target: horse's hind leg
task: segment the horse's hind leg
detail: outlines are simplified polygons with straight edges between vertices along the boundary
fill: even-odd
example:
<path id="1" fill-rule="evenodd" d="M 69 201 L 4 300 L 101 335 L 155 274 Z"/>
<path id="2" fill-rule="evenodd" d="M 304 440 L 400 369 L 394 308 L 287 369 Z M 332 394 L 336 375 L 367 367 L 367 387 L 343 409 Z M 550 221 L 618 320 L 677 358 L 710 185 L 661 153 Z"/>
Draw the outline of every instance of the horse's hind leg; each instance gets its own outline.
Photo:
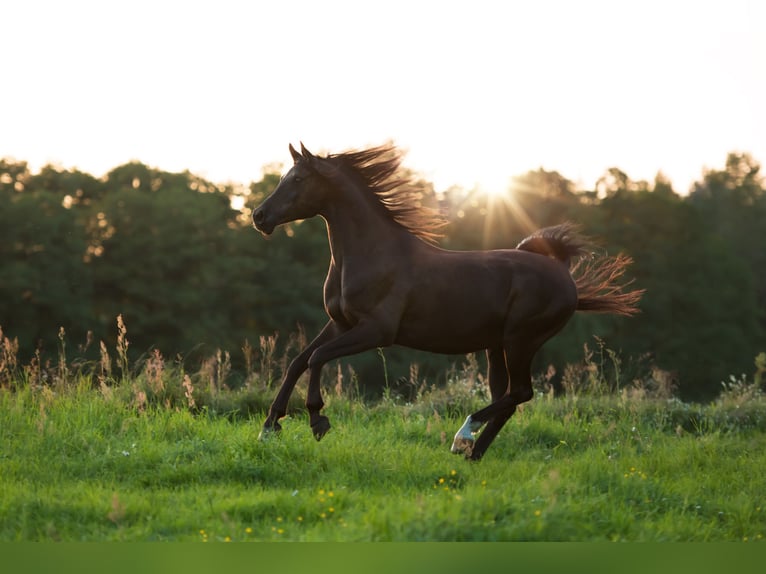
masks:
<path id="1" fill-rule="evenodd" d="M 473 460 L 478 460 L 483 456 L 487 449 L 508 420 L 514 414 L 517 405 L 531 399 L 533 395 L 530 370 L 531 366 L 531 360 L 537 347 L 527 353 L 522 346 L 507 345 L 505 351 L 505 365 L 510 381 L 510 388 L 508 393 L 492 404 L 470 415 L 456 435 L 452 449 L 453 453 L 462 453 Z M 486 427 L 475 441 L 466 439 L 486 423 Z"/>
<path id="2" fill-rule="evenodd" d="M 509 377 L 503 348 L 487 349 L 487 356 L 489 367 L 489 385 L 492 403 L 500 401 L 509 391 Z M 474 421 L 470 415 L 455 436 L 451 450 L 455 454 L 465 453 L 468 457 L 474 449 L 475 434 L 485 422 Z M 497 421 L 493 418 L 489 422 L 487 428 L 482 432 L 482 436 L 488 432 L 495 436 L 507 419 Z M 499 424 L 497 430 L 490 429 Z"/>
<path id="3" fill-rule="evenodd" d="M 506 364 L 505 353 L 501 347 L 496 349 L 487 349 L 487 355 L 489 370 L 488 375 L 491 399 L 493 403 L 498 401 L 509 392 L 510 383 L 508 371 Z"/>

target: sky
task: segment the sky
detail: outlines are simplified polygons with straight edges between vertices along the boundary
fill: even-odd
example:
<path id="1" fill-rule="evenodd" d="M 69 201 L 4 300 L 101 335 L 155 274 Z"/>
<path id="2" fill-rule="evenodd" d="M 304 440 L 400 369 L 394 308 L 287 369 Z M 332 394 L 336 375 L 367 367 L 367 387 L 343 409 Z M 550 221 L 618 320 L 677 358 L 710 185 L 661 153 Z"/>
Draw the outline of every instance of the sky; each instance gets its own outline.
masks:
<path id="1" fill-rule="evenodd" d="M 408 152 L 403 163 L 435 183 L 438 192 L 451 185 L 492 190 L 507 187 L 512 177 L 539 168 L 554 170 L 588 190 L 609 167 L 618 167 L 635 180 L 650 180 L 661 170 L 681 194 L 708 169 L 722 169 L 728 152 L 747 152 L 766 163 L 766 2 L 759 0 L 494 1 L 360 0 L 198 1 L 8 0 L 3 6 L 0 27 L 1 78 L 0 87 L 0 156 L 28 162 L 34 171 L 46 163 L 99 175 L 133 159 L 166 171 L 189 171 L 218 183 L 259 181 L 265 165 L 291 162 L 287 144 L 302 142 L 314 153 L 338 152 L 392 141 Z"/>

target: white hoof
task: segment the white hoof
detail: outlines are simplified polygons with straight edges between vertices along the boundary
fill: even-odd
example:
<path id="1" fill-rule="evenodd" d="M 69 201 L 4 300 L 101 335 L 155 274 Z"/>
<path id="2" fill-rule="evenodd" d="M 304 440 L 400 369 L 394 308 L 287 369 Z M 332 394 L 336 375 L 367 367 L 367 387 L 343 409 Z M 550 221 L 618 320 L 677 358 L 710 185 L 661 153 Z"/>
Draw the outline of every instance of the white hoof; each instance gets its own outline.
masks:
<path id="1" fill-rule="evenodd" d="M 470 414 L 454 437 L 451 452 L 454 454 L 459 454 L 463 453 L 470 457 L 475 442 L 474 433 L 480 428 L 482 423 L 479 423 L 472 421 Z"/>

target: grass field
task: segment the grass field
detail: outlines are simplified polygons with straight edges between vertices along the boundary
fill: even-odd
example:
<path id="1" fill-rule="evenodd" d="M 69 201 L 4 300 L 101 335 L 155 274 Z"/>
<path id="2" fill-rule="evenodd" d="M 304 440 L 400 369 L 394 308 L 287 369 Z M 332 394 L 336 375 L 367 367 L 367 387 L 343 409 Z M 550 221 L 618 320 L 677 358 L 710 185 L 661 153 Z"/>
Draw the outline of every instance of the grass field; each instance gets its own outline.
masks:
<path id="1" fill-rule="evenodd" d="M 481 462 L 472 463 L 449 453 L 452 436 L 469 410 L 485 403 L 481 394 L 465 380 L 422 392 L 411 404 L 388 395 L 373 405 L 326 389 L 327 413 L 334 427 L 320 444 L 312 438 L 306 415 L 299 408 L 284 421 L 282 435 L 261 443 L 256 439 L 272 389 L 220 390 L 206 397 L 190 378 L 164 371 L 164 384 L 148 364 L 139 374 L 99 385 L 95 376 L 67 374 L 60 381 L 37 385 L 23 376 L 0 387 L 0 541 L 422 541 L 763 541 L 766 526 L 766 400 L 756 384 L 735 380 L 714 404 L 695 405 L 635 392 L 570 394 L 556 399 L 542 394 L 515 414 Z M 179 380 L 171 393 L 167 379 Z"/>

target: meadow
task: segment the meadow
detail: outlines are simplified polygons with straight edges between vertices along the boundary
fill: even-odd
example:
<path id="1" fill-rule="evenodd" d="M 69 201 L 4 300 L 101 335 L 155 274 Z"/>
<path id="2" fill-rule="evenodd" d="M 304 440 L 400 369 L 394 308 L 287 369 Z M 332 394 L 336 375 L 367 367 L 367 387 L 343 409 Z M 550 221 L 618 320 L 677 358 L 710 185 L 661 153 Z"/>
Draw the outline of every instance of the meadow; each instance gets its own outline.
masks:
<path id="1" fill-rule="evenodd" d="M 321 443 L 314 440 L 297 395 L 280 436 L 259 442 L 258 434 L 275 385 L 254 375 L 229 388 L 222 382 L 227 358 L 218 354 L 216 368 L 189 374 L 156 353 L 130 369 L 119 350 L 112 363 L 83 368 L 61 361 L 46 372 L 38 366 L 11 365 L 7 338 L 0 380 L 0 541 L 188 541 L 211 542 L 286 541 L 763 541 L 766 530 L 766 401 L 761 390 L 762 356 L 755 377 L 731 378 L 716 401 L 706 404 L 684 403 L 656 385 L 631 383 L 619 388 L 606 388 L 601 366 L 586 362 L 568 377 L 581 381 L 555 396 L 540 385 L 536 399 L 520 408 L 480 463 L 469 462 L 449 452 L 452 436 L 468 411 L 487 402 L 479 375 L 470 363 L 439 387 L 423 385 L 408 399 L 387 390 L 378 400 L 364 400 L 342 379 L 325 384 L 326 413 L 334 426 Z"/>

